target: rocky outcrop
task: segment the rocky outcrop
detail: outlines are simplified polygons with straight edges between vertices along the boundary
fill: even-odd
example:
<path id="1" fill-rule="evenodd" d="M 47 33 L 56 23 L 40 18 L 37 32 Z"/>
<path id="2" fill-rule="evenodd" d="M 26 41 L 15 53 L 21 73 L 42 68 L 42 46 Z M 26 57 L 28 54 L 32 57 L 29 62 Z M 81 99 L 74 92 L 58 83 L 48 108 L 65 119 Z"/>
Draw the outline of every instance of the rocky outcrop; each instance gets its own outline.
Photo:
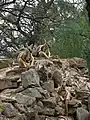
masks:
<path id="1" fill-rule="evenodd" d="M 1 69 L 0 72 L 0 120 L 68 120 L 89 120 L 90 114 L 89 115 L 90 109 L 90 84 L 88 74 L 88 70 L 86 66 L 86 62 L 85 60 L 80 58 L 66 59 L 60 59 L 50 58 L 50 60 L 48 59 L 40 59 L 35 60 L 35 66 L 31 67 L 32 68 L 24 69 L 25 68 L 20 69 L 18 66 L 7 69 Z"/>

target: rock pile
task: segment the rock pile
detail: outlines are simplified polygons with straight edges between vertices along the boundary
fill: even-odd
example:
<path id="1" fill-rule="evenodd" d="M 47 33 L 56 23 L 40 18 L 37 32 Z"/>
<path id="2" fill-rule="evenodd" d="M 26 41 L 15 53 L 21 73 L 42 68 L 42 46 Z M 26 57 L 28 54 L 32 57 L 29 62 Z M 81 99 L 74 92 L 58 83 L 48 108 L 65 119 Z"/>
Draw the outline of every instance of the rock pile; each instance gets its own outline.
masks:
<path id="1" fill-rule="evenodd" d="M 88 70 L 86 66 L 86 62 L 85 60 L 81 58 L 65 59 L 49 58 L 51 59 L 39 59 L 35 60 L 35 66 L 33 66 L 27 70 L 26 68 L 20 68 L 17 66 L 12 67 L 14 68 L 5 68 L 0 70 L 0 120 L 90 120 L 90 114 L 89 116 L 90 106 L 90 84 L 88 74 Z"/>

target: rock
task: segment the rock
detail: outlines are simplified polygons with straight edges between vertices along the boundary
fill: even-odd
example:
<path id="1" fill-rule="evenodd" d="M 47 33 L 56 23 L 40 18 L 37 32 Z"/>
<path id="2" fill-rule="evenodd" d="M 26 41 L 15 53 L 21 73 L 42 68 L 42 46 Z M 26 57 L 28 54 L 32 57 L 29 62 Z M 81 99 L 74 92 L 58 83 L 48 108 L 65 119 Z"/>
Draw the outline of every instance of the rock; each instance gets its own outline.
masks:
<path id="1" fill-rule="evenodd" d="M 0 96 L 2 102 L 7 102 L 11 103 L 16 102 L 15 98 L 3 96 Z"/>
<path id="2" fill-rule="evenodd" d="M 58 116 L 58 120 L 74 120 L 73 117 L 74 116 Z"/>
<path id="3" fill-rule="evenodd" d="M 22 93 L 17 93 L 15 98 L 18 103 L 20 104 L 24 104 L 33 105 L 31 104 L 35 103 L 36 99 L 35 97 L 31 97 L 26 95 L 20 94 Z"/>
<path id="4" fill-rule="evenodd" d="M 36 88 L 41 94 L 41 95 L 45 97 L 45 98 L 49 98 L 50 96 L 49 92 L 46 90 L 45 91 L 42 87 L 38 87 Z"/>
<path id="5" fill-rule="evenodd" d="M 55 117 L 48 117 L 47 115 L 46 120 L 57 120 L 57 118 Z"/>
<path id="6" fill-rule="evenodd" d="M 45 115 L 50 116 L 54 116 L 55 112 L 55 109 L 50 108 L 46 108 L 46 107 L 40 111 L 39 112 L 40 115 Z"/>
<path id="7" fill-rule="evenodd" d="M 65 109 L 64 109 L 61 107 L 59 107 L 58 104 L 55 108 L 55 116 L 61 115 L 65 115 Z"/>
<path id="8" fill-rule="evenodd" d="M 26 110 L 23 104 L 13 103 L 13 106 L 21 113 L 26 113 Z"/>
<path id="9" fill-rule="evenodd" d="M 54 87 L 57 88 L 59 84 L 60 87 L 62 84 L 63 79 L 62 78 L 61 71 L 57 69 L 53 72 L 53 77 L 52 78 L 54 81 Z"/>
<path id="10" fill-rule="evenodd" d="M 88 109 L 90 113 L 90 95 L 89 93 L 88 100 Z"/>
<path id="11" fill-rule="evenodd" d="M 83 104 L 82 103 L 82 108 L 88 110 L 88 109 L 87 105 Z"/>
<path id="12" fill-rule="evenodd" d="M 39 120 L 39 117 L 37 111 L 33 110 L 35 109 L 29 109 L 31 110 L 26 113 L 27 120 Z"/>
<path id="13" fill-rule="evenodd" d="M 41 120 L 45 120 L 46 116 L 44 115 L 39 115 L 39 119 Z"/>
<path id="14" fill-rule="evenodd" d="M 70 105 L 68 106 L 77 106 L 81 104 L 81 100 L 78 100 L 74 98 L 72 98 L 69 102 L 68 104 Z M 77 104 L 78 105 L 76 105 L 76 104 Z"/>
<path id="15" fill-rule="evenodd" d="M 5 117 L 7 116 L 5 116 L 0 113 L 0 120 L 7 120 L 9 119 Z"/>
<path id="16" fill-rule="evenodd" d="M 32 97 L 38 98 L 42 98 L 42 96 L 39 91 L 35 88 L 28 88 L 22 92 L 22 94 Z"/>
<path id="17" fill-rule="evenodd" d="M 16 102 L 15 97 L 15 90 L 17 89 L 7 89 L 3 90 L 0 94 L 0 100 L 4 102 L 10 102 L 11 103 Z"/>
<path id="18" fill-rule="evenodd" d="M 88 101 L 88 97 L 90 93 L 90 91 L 84 90 L 76 90 L 77 98 L 77 99 L 82 100 L 87 99 Z"/>
<path id="19" fill-rule="evenodd" d="M 10 69 L 11 70 L 6 71 L 6 76 L 10 77 L 13 76 L 19 75 L 23 72 L 26 71 L 26 68 L 19 68 L 19 66 L 16 66 Z"/>
<path id="20" fill-rule="evenodd" d="M 40 86 L 39 82 L 40 80 L 39 76 L 35 69 L 31 69 L 27 71 L 22 73 L 21 76 L 22 84 L 24 88 L 27 88 L 29 86 Z"/>
<path id="21" fill-rule="evenodd" d="M 90 115 L 87 110 L 88 108 L 90 112 L 90 97 L 88 97 L 90 94 L 90 86 L 89 82 L 88 71 L 85 72 L 87 66 L 83 63 L 86 61 L 80 59 L 74 58 L 70 60 L 66 59 L 61 59 L 57 58 L 53 60 L 53 57 L 47 60 L 47 59 L 40 58 L 40 61 L 38 57 L 36 58 L 35 59 L 34 64 L 35 66 L 28 68 L 19 68 L 18 66 L 12 69 L 11 68 L 7 70 L 3 69 L 4 70 L 0 70 L 0 82 L 1 80 L 0 89 L 0 112 L 1 112 L 0 116 L 0 120 L 4 120 L 3 119 L 7 120 L 7 118 L 10 120 L 68 120 L 72 120 L 76 118 L 76 115 L 78 120 L 89 120 Z M 66 109 L 65 102 L 66 98 L 68 103 L 68 116 L 65 116 Z M 69 94 L 70 92 L 70 98 L 69 96 L 68 92 Z M 87 105 L 88 103 L 88 107 L 87 109 Z M 75 115 L 74 117 L 71 116 Z M 14 89 L 11 88 L 13 87 Z"/>
<path id="22" fill-rule="evenodd" d="M 17 81 L 16 82 L 20 79 L 20 75 L 16 75 L 14 76 L 9 76 L 8 78 L 8 76 L 5 78 L 11 81 L 15 81 L 13 82 Z"/>
<path id="23" fill-rule="evenodd" d="M 59 105 L 59 107 L 63 107 L 64 109 L 65 106 L 63 102 L 61 100 L 60 103 L 59 101 L 57 105 Z"/>
<path id="24" fill-rule="evenodd" d="M 35 111 L 41 111 L 43 108 L 37 105 L 33 105 L 35 106 L 33 107 Z"/>
<path id="25" fill-rule="evenodd" d="M 43 103 L 40 101 L 38 101 L 37 104 L 38 106 L 43 107 Z"/>
<path id="26" fill-rule="evenodd" d="M 4 108 L 5 108 L 3 112 L 4 115 L 9 118 L 14 117 L 18 114 L 18 110 L 15 109 L 12 104 L 8 103 L 2 103 L 4 104 Z"/>
<path id="27" fill-rule="evenodd" d="M 49 92 L 53 92 L 54 90 L 54 81 L 50 80 L 48 81 L 43 83 L 42 88 L 48 91 Z"/>
<path id="28" fill-rule="evenodd" d="M 76 112 L 77 118 L 79 120 L 88 120 L 89 112 L 81 107 L 82 108 L 77 108 Z"/>
<path id="29" fill-rule="evenodd" d="M 64 109 L 61 107 L 59 107 L 58 104 L 55 108 L 55 116 L 61 115 L 65 115 L 65 109 Z"/>
<path id="30" fill-rule="evenodd" d="M 54 108 L 55 108 L 56 104 L 56 98 L 54 97 L 50 97 L 50 98 L 42 100 L 43 103 L 45 107 Z"/>
<path id="31" fill-rule="evenodd" d="M 11 81 L 11 79 L 5 78 L 0 78 L 0 90 L 3 90 L 7 88 L 17 88 L 18 86 L 16 81 Z"/>
<path id="32" fill-rule="evenodd" d="M 79 58 L 75 57 L 71 59 L 68 59 L 68 60 L 70 67 L 74 67 L 83 68 L 87 66 L 87 64 L 86 60 L 82 59 L 84 58 Z"/>
<path id="33" fill-rule="evenodd" d="M 70 115 L 74 116 L 72 115 L 74 114 L 76 109 L 70 106 L 69 105 L 68 114 L 68 115 L 72 116 Z"/>
<path id="34" fill-rule="evenodd" d="M 27 120 L 26 116 L 24 115 L 26 114 L 21 114 L 19 113 L 16 117 L 12 118 L 9 119 L 12 120 Z"/>

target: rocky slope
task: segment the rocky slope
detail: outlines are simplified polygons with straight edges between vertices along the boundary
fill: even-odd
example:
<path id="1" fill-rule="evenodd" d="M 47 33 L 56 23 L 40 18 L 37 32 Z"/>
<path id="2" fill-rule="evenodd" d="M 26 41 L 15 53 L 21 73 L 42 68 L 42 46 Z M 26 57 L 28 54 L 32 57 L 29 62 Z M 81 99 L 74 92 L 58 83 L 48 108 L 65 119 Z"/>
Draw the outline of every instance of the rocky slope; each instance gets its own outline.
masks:
<path id="1" fill-rule="evenodd" d="M 90 96 L 89 98 L 90 92 L 90 84 L 88 74 L 88 70 L 86 66 L 86 62 L 84 59 L 80 58 L 65 59 L 55 58 L 51 58 L 50 60 L 46 59 L 42 58 L 44 59 L 37 59 L 32 67 L 27 69 L 25 68 L 20 68 L 17 66 L 11 67 L 13 68 L 7 67 L 9 68 L 0 69 L 0 120 L 90 120 L 89 116 L 90 106 Z"/>

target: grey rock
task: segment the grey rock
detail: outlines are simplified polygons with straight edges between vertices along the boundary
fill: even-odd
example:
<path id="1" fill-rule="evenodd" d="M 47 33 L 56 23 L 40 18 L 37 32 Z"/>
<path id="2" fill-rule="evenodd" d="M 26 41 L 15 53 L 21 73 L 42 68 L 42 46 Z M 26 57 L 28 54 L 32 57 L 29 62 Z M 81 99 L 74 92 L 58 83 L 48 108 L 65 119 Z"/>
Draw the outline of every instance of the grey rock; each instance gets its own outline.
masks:
<path id="1" fill-rule="evenodd" d="M 39 76 L 35 69 L 31 69 L 27 71 L 22 73 L 21 76 L 22 84 L 24 88 L 27 88 L 29 86 L 40 86 L 39 82 L 40 80 Z"/>
<path id="2" fill-rule="evenodd" d="M 34 105 L 34 110 L 37 111 L 41 111 L 42 109 L 43 108 L 37 105 Z"/>
<path id="3" fill-rule="evenodd" d="M 90 94 L 90 92 L 86 90 L 78 90 L 76 91 L 77 97 L 77 99 L 85 101 L 86 98 L 88 101 L 88 97 Z M 86 102 L 86 104 L 87 104 L 87 103 Z"/>
<path id="4" fill-rule="evenodd" d="M 39 115 L 39 119 L 41 120 L 45 120 L 46 116 L 44 115 Z"/>
<path id="5" fill-rule="evenodd" d="M 61 100 L 60 103 L 59 101 L 57 105 L 59 105 L 59 107 L 65 107 L 65 106 Z"/>
<path id="6" fill-rule="evenodd" d="M 11 81 L 11 79 L 5 78 L 1 79 L 0 80 L 0 90 L 3 90 L 7 88 L 17 88 L 18 86 L 16 81 Z"/>
<path id="7" fill-rule="evenodd" d="M 90 113 L 90 94 L 88 97 L 88 109 Z"/>
<path id="8" fill-rule="evenodd" d="M 23 94 L 28 96 L 38 98 L 42 98 L 42 96 L 39 91 L 35 88 L 28 88 L 22 92 Z"/>
<path id="9" fill-rule="evenodd" d="M 36 98 L 35 97 L 31 97 L 26 95 L 20 94 L 22 93 L 17 93 L 15 98 L 18 103 L 21 104 L 25 104 L 32 105 L 36 100 Z"/>
<path id="10" fill-rule="evenodd" d="M 20 75 L 17 75 L 13 76 L 9 77 L 11 76 L 8 77 L 8 75 L 6 78 L 11 81 L 16 81 L 16 82 L 20 79 Z"/>
<path id="11" fill-rule="evenodd" d="M 53 92 L 54 90 L 54 81 L 50 80 L 48 81 L 43 83 L 42 88 L 48 91 L 49 92 Z"/>
<path id="12" fill-rule="evenodd" d="M 89 112 L 81 107 L 79 109 L 78 107 L 76 111 L 77 119 L 80 120 L 88 120 Z"/>
<path id="13" fill-rule="evenodd" d="M 65 115 L 65 109 L 61 108 L 63 107 L 56 106 L 55 109 L 55 115 Z"/>
<path id="14" fill-rule="evenodd" d="M 71 106 L 73 106 L 81 104 L 81 101 L 74 98 L 70 100 L 68 104 Z"/>
<path id="15" fill-rule="evenodd" d="M 8 103 L 4 103 L 4 108 L 5 108 L 3 112 L 4 115 L 9 118 L 14 117 L 18 114 L 18 110 L 14 108 L 12 104 Z"/>
<path id="16" fill-rule="evenodd" d="M 9 120 L 5 117 L 7 116 L 5 116 L 0 113 L 0 120 Z"/>
<path id="17" fill-rule="evenodd" d="M 9 120 L 27 120 L 27 116 L 26 118 L 25 114 L 20 114 L 20 112 L 17 116 Z"/>
<path id="18" fill-rule="evenodd" d="M 44 115 L 50 116 L 54 116 L 55 113 L 55 109 L 50 108 L 46 108 L 46 107 L 40 111 L 39 110 L 39 114 Z"/>
<path id="19" fill-rule="evenodd" d="M 58 116 L 58 119 L 56 120 L 74 120 L 72 116 Z"/>
<path id="20" fill-rule="evenodd" d="M 41 101 L 38 101 L 37 105 L 41 107 L 42 109 L 44 105 L 43 104 Z"/>
<path id="21" fill-rule="evenodd" d="M 41 94 L 43 96 L 46 98 L 49 98 L 50 96 L 49 92 L 46 90 L 45 90 L 41 87 L 36 87 L 36 88 Z"/>
<path id="22" fill-rule="evenodd" d="M 88 109 L 87 105 L 83 104 L 82 103 L 82 108 L 87 110 Z"/>
<path id="23" fill-rule="evenodd" d="M 32 109 L 28 109 L 30 110 L 25 114 L 27 118 L 27 120 L 39 120 L 39 117 L 37 111 L 35 111 L 35 110 L 31 108 Z"/>
<path id="24" fill-rule="evenodd" d="M 55 117 L 48 117 L 47 115 L 46 120 L 57 120 L 57 118 Z"/>
<path id="25" fill-rule="evenodd" d="M 44 105 L 45 106 L 51 108 L 55 108 L 56 104 L 56 98 L 54 97 L 50 97 L 50 98 L 42 100 L 42 101 Z"/>
<path id="26" fill-rule="evenodd" d="M 83 58 L 79 58 L 75 57 L 71 59 L 68 59 L 68 60 L 70 67 L 72 67 L 85 68 L 87 65 L 86 59 L 85 61 Z"/>
<path id="27" fill-rule="evenodd" d="M 23 104 L 14 103 L 14 107 L 21 113 L 26 113 L 26 110 Z"/>

